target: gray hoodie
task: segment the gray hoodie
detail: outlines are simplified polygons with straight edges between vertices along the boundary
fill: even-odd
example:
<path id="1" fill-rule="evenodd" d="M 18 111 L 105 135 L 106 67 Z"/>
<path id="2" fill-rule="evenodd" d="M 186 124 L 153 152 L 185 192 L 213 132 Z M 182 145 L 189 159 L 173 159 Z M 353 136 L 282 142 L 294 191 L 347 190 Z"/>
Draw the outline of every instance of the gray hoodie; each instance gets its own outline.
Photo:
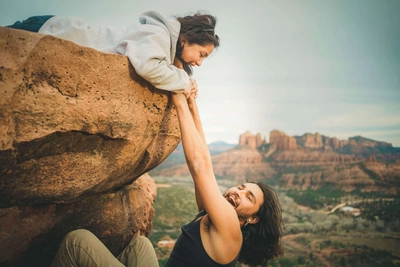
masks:
<path id="1" fill-rule="evenodd" d="M 55 16 L 46 21 L 39 31 L 39 33 L 52 35 L 56 37 L 71 41 L 83 46 L 90 47 L 103 52 L 123 55 L 127 56 L 137 73 L 156 87 L 160 89 L 178 92 L 182 92 L 189 86 L 189 77 L 187 73 L 173 65 L 180 28 L 180 22 L 173 18 L 169 18 L 158 12 L 154 11 L 150 11 L 142 14 L 139 19 L 140 25 L 131 25 L 117 28 L 107 27 L 93 28 L 80 18 L 70 17 Z"/>

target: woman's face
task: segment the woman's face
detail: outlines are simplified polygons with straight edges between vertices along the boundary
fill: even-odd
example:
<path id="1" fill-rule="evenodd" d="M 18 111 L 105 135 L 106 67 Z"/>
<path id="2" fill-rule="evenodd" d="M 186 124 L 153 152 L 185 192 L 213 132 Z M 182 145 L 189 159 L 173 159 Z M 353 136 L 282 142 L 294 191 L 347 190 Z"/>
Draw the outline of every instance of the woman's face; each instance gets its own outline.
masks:
<path id="1" fill-rule="evenodd" d="M 214 49 L 214 45 L 210 44 L 202 46 L 197 44 L 190 44 L 187 42 L 183 41 L 182 44 L 183 47 L 182 52 L 182 59 L 187 63 L 192 66 L 201 66 L 203 59 L 207 57 L 212 53 Z"/>

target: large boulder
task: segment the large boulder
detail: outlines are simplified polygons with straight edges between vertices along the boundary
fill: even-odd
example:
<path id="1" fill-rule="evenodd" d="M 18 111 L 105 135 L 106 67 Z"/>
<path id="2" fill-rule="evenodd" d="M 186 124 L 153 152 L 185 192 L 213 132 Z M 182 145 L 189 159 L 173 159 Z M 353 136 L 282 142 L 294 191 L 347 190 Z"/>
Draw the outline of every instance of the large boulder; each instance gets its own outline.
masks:
<path id="1" fill-rule="evenodd" d="M 151 228 L 151 216 L 143 216 L 129 210 L 135 205 L 152 204 L 154 197 L 129 197 L 131 190 L 129 186 L 145 173 L 158 165 L 173 151 L 180 141 L 180 134 L 175 110 L 169 102 L 169 93 L 155 88 L 137 74 L 125 56 L 104 53 L 47 35 L 0 27 L 0 223 L 0 264 L 25 257 L 28 248 L 37 248 L 60 241 L 61 236 L 75 227 L 87 228 L 101 235 L 108 235 L 110 240 L 119 240 L 116 251 L 141 229 L 143 235 L 148 235 Z M 117 223 L 124 222 L 118 231 L 110 224 L 103 221 L 106 217 Z M 143 190 L 152 190 L 146 185 Z"/>
<path id="2" fill-rule="evenodd" d="M 93 49 L 82 47 L 71 42 L 44 35 L 0 27 L 0 136 L 0 191 L 1 195 L 0 207 L 19 205 L 74 201 L 78 198 L 106 191 L 129 183 L 156 166 L 172 152 L 179 142 L 180 136 L 175 110 L 171 109 L 167 92 L 156 89 L 137 75 L 125 56 L 101 53 Z"/>
<path id="3" fill-rule="evenodd" d="M 46 204 L 26 206 L 17 206 L 0 209 L 0 266 L 49 266 L 63 238 L 69 231 L 82 228 L 92 231 L 110 250 L 114 255 L 118 255 L 134 236 L 139 235 L 149 236 L 154 215 L 153 205 L 156 195 L 156 185 L 149 175 L 145 174 L 131 184 L 111 192 L 94 195 L 75 202 L 55 204 Z"/>

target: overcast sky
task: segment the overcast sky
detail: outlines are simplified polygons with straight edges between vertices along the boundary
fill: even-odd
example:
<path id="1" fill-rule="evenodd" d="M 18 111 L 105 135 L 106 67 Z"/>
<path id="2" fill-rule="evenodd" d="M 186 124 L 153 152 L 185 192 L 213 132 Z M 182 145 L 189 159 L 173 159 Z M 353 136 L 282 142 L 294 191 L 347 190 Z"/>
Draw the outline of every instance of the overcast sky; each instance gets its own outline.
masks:
<path id="1" fill-rule="evenodd" d="M 94 26 L 117 26 L 123 24 L 137 24 L 139 15 L 147 10 L 157 10 L 169 15 L 182 16 L 202 9 L 218 17 L 217 32 L 221 40 L 221 45 L 201 67 L 195 67 L 193 77 L 198 81 L 200 93 L 198 102 L 208 142 L 219 141 L 237 143 L 239 135 L 247 131 L 260 134 L 268 139 L 270 131 L 277 129 L 289 135 L 302 135 L 306 133 L 318 133 L 343 140 L 358 135 L 375 140 L 388 142 L 400 148 L 400 0 L 221 0 L 190 1 L 186 0 L 38 0 L 0 0 L 0 25 L 8 25 L 33 15 L 53 14 L 78 16 Z"/>

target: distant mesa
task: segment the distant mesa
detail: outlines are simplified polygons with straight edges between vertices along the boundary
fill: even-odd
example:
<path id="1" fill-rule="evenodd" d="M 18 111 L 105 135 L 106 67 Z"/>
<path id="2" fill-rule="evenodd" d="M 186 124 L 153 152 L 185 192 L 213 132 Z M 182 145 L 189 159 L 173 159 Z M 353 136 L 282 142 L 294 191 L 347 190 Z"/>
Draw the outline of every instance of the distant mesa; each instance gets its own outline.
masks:
<path id="1" fill-rule="evenodd" d="M 253 149 L 255 149 L 260 146 L 266 144 L 266 140 L 261 138 L 261 134 L 259 133 L 255 135 L 253 135 L 250 131 L 246 131 L 246 132 L 240 135 L 239 140 L 239 146 L 248 146 Z"/>
<path id="2" fill-rule="evenodd" d="M 270 144 L 277 150 L 295 150 L 297 149 L 297 145 L 296 140 L 295 138 L 287 135 L 283 132 L 277 130 L 273 130 L 270 134 Z"/>
<path id="3" fill-rule="evenodd" d="M 254 134 L 248 130 L 239 136 L 239 142 L 237 146 L 226 147 L 211 155 L 215 175 L 219 179 L 241 182 L 246 179 L 256 181 L 265 181 L 272 185 L 276 185 L 282 188 L 298 190 L 316 189 L 327 186 L 349 192 L 356 190 L 363 192 L 380 192 L 390 194 L 397 194 L 400 190 L 400 148 L 395 148 L 389 143 L 376 141 L 359 136 L 352 137 L 347 140 L 342 140 L 325 136 L 318 133 L 307 133 L 301 136 L 290 136 L 279 130 L 270 131 L 269 142 L 262 138 L 260 133 Z M 149 173 L 153 176 L 190 176 L 184 158 L 182 150 L 180 153 L 181 161 L 176 156 L 173 163 L 169 158 Z M 213 149 L 218 146 L 214 144 Z"/>
<path id="4" fill-rule="evenodd" d="M 284 150 L 296 150 L 302 148 L 306 148 L 327 151 L 339 151 L 345 153 L 360 153 L 368 151 L 392 151 L 394 148 L 391 143 L 376 141 L 359 136 L 351 137 L 347 140 L 340 140 L 334 137 L 333 138 L 322 135 L 318 133 L 313 134 L 311 133 L 306 133 L 301 136 L 290 136 L 279 130 L 272 130 L 270 133 L 269 143 L 266 142 L 265 137 L 263 140 L 260 133 L 252 134 L 249 130 L 239 136 L 239 146 L 247 146 L 254 149 L 259 148 L 264 145 L 269 145 L 272 149 L 281 151 Z"/>

